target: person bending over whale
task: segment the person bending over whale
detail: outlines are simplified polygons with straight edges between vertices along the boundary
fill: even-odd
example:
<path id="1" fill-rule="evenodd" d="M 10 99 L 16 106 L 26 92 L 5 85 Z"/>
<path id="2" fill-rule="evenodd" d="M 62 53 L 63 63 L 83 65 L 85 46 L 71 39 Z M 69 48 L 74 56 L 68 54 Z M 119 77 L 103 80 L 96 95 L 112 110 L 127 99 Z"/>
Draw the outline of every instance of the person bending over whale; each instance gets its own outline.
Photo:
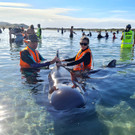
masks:
<path id="1" fill-rule="evenodd" d="M 40 62 L 45 60 L 36 49 L 38 45 L 38 39 L 36 35 L 35 34 L 33 35 L 29 35 L 28 40 L 27 39 L 28 43 L 27 46 L 24 50 L 20 51 L 20 65 L 22 69 L 25 68 L 38 68 L 48 66 L 51 64 L 55 63 L 58 59 L 56 56 L 52 61 L 49 61 L 44 63 L 40 63 Z"/>
<path id="2" fill-rule="evenodd" d="M 79 71 L 79 73 L 80 73 L 87 70 L 88 71 L 90 71 L 92 68 L 92 53 L 90 48 L 89 47 L 89 38 L 85 36 L 81 38 L 80 43 L 80 47 L 81 47 L 79 51 L 75 57 L 67 59 L 61 60 L 61 62 L 67 62 L 69 63 L 64 63 L 64 64 L 62 63 L 58 65 L 67 66 L 74 66 L 73 69 L 73 71 Z"/>

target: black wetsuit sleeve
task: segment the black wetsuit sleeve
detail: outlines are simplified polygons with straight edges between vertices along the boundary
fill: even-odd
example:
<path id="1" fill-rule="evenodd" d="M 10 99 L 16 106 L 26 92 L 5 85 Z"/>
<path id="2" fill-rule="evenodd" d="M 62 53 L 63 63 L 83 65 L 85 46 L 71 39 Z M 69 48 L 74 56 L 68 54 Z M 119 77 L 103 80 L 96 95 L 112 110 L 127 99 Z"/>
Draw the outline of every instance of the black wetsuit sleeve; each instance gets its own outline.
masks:
<path id="1" fill-rule="evenodd" d="M 90 59 L 91 56 L 89 52 L 87 52 L 83 57 L 78 60 L 73 62 L 67 63 L 67 66 L 71 66 L 79 64 L 83 62 L 84 62 L 84 65 L 88 65 L 90 63 L 91 57 Z"/>
<path id="2" fill-rule="evenodd" d="M 46 62 L 44 63 L 37 63 L 31 64 L 31 67 L 34 68 L 38 68 L 48 66 L 50 65 L 50 62 Z"/>
<path id="3" fill-rule="evenodd" d="M 38 53 L 39 55 L 39 59 L 42 61 L 47 60 L 43 58 L 41 54 L 40 56 L 40 53 Z"/>
<path id="4" fill-rule="evenodd" d="M 46 66 L 49 66 L 50 64 L 50 62 L 40 63 L 36 63 L 36 62 L 32 57 L 27 50 L 24 50 L 21 54 L 21 59 L 25 62 L 31 66 L 31 68 L 38 68 Z M 39 55 L 39 58 L 41 58 L 40 60 L 42 60 L 42 57 L 43 56 Z"/>
<path id="5" fill-rule="evenodd" d="M 64 60 L 66 61 L 75 61 L 76 55 L 75 57 L 67 59 Z"/>

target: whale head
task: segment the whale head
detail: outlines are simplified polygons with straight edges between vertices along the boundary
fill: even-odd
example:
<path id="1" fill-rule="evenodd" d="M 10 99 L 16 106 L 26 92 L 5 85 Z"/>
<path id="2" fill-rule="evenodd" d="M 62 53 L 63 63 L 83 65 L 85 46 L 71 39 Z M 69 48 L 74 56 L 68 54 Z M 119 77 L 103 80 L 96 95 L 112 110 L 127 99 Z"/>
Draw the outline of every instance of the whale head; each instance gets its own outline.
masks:
<path id="1" fill-rule="evenodd" d="M 60 110 L 65 110 L 75 108 L 83 107 L 85 105 L 85 101 L 83 96 L 78 89 L 79 88 L 74 88 L 67 86 L 63 86 L 61 87 L 57 90 L 52 93 L 50 98 L 50 102 L 55 109 Z"/>

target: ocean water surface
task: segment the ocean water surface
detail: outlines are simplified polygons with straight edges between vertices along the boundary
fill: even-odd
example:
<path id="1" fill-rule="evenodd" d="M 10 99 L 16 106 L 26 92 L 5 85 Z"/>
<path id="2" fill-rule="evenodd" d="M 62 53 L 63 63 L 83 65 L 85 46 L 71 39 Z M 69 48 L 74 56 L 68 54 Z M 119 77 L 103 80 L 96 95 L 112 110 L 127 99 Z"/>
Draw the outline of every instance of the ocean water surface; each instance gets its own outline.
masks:
<path id="1" fill-rule="evenodd" d="M 51 65 L 49 69 L 41 69 L 40 71 L 28 72 L 22 72 L 20 69 L 19 62 L 20 58 L 19 53 L 26 45 L 9 44 L 9 39 L 8 30 L 5 30 L 0 36 L 0 135 L 135 135 L 135 82 L 134 84 L 135 77 L 135 71 L 134 50 L 123 50 L 119 47 L 121 43 L 120 38 L 122 33 L 116 34 L 117 39 L 112 40 L 112 33 L 109 32 L 109 38 L 98 40 L 96 32 L 92 32 L 92 37 L 90 37 L 90 47 L 92 51 L 94 64 L 94 69 L 102 69 L 99 72 L 89 75 L 90 78 L 83 80 L 86 89 L 85 96 L 87 101 L 85 107 L 66 111 L 56 111 L 51 105 L 48 100 L 48 91 L 49 87 L 48 76 L 51 70 L 55 65 Z M 41 55 L 48 60 L 54 59 L 57 50 L 59 50 L 61 59 L 74 57 L 79 50 L 80 46 L 79 44 L 82 33 L 80 31 L 76 31 L 77 35 L 72 39 L 69 38 L 69 31 L 66 31 L 63 35 L 59 32 L 52 30 L 44 30 L 42 37 L 42 42 L 39 43 L 38 48 Z M 104 68 L 112 59 L 117 59 L 117 64 L 116 68 Z M 103 31 L 101 35 L 106 35 Z"/>

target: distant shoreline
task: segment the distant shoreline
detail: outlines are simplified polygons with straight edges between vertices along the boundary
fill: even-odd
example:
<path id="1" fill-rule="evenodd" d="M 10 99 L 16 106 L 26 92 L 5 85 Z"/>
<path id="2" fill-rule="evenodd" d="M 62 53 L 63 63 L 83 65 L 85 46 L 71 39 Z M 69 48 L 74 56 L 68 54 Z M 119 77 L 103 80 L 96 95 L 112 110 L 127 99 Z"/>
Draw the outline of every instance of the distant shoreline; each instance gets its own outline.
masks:
<path id="1" fill-rule="evenodd" d="M 125 29 L 123 28 L 107 28 L 109 29 L 101 28 L 103 29 L 99 28 L 74 28 L 74 30 L 80 31 L 84 30 L 82 31 L 106 31 L 104 30 L 111 31 L 118 31 L 116 30 L 122 31 Z M 61 30 L 61 28 L 41 28 L 44 30 Z M 70 28 L 65 28 L 63 27 L 64 30 L 70 30 Z M 135 29 L 131 29 L 134 30 L 135 32 Z"/>
<path id="2" fill-rule="evenodd" d="M 74 27 L 74 30 L 80 31 L 84 30 L 82 31 L 106 31 L 104 30 L 111 31 L 118 31 L 116 30 L 122 31 L 126 29 L 124 28 L 78 28 Z M 7 28 L 11 28 L 23 26 L 26 30 L 29 26 L 28 25 L 21 23 L 23 24 L 13 24 L 6 22 L 0 22 L 0 28 L 4 28 L 2 27 Z M 61 27 L 62 28 L 58 27 L 59 28 L 53 27 L 49 27 L 43 28 L 42 26 L 42 30 L 60 30 L 63 28 Z M 66 28 L 63 27 L 64 30 L 70 30 L 70 28 L 64 27 Z M 134 30 L 135 32 L 135 29 L 131 29 Z M 37 29 L 36 27 L 35 29 Z"/>

